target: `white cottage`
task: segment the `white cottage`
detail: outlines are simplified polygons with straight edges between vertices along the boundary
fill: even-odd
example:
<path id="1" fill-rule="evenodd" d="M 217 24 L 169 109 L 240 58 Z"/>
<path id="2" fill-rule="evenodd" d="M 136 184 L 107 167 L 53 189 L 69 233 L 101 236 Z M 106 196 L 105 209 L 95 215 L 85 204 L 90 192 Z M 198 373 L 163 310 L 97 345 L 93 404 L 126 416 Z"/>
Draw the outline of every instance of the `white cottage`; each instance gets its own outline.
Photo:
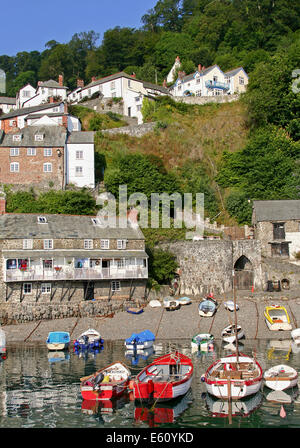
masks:
<path id="1" fill-rule="evenodd" d="M 94 160 L 94 132 L 79 132 L 73 131 L 68 137 L 66 147 L 67 149 L 65 163 L 66 184 L 73 184 L 79 187 L 86 187 L 93 188 L 95 185 Z"/>
<path id="2" fill-rule="evenodd" d="M 238 67 L 238 68 L 225 72 L 225 82 L 229 83 L 229 92 L 230 94 L 241 93 L 245 92 L 247 87 L 249 78 L 243 67 Z"/>
<path id="3" fill-rule="evenodd" d="M 3 115 L 4 114 L 8 113 L 13 110 L 16 109 L 16 98 L 0 96 L 0 115 L 2 110 Z"/>

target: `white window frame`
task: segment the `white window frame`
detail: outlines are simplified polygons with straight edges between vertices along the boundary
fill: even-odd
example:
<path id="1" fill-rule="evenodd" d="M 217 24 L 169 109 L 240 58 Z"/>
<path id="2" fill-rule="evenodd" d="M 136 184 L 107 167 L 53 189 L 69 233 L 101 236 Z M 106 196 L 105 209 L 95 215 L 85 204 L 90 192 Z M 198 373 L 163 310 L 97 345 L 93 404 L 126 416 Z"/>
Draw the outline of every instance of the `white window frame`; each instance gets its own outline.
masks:
<path id="1" fill-rule="evenodd" d="M 10 148 L 10 156 L 13 157 L 21 155 L 19 153 L 19 148 Z"/>
<path id="2" fill-rule="evenodd" d="M 36 148 L 34 147 L 30 147 L 32 148 L 27 148 L 27 156 L 36 156 Z"/>
<path id="3" fill-rule="evenodd" d="M 93 239 L 85 239 L 84 242 L 84 249 L 93 249 Z"/>
<path id="4" fill-rule="evenodd" d="M 110 89 L 113 90 L 115 90 L 115 81 L 111 81 L 110 85 Z"/>
<path id="5" fill-rule="evenodd" d="M 44 163 L 43 166 L 43 172 L 46 173 L 51 173 L 52 171 L 52 163 Z"/>
<path id="6" fill-rule="evenodd" d="M 19 171 L 19 162 L 14 162 L 10 164 L 10 172 L 13 173 L 18 173 Z"/>
<path id="7" fill-rule="evenodd" d="M 52 291 L 51 284 L 52 283 L 42 283 L 41 286 L 41 293 L 44 294 L 51 294 L 51 289 Z"/>
<path id="8" fill-rule="evenodd" d="M 76 166 L 75 169 L 75 175 L 76 177 L 80 177 L 83 176 L 83 167 L 81 166 Z"/>
<path id="9" fill-rule="evenodd" d="M 113 292 L 120 291 L 121 291 L 121 282 L 118 280 L 113 280 L 111 283 L 111 289 Z"/>
<path id="10" fill-rule="evenodd" d="M 84 152 L 81 150 L 76 150 L 76 160 L 83 160 L 83 156 Z"/>
<path id="11" fill-rule="evenodd" d="M 23 294 L 32 294 L 32 283 L 24 283 L 23 286 Z"/>
<path id="12" fill-rule="evenodd" d="M 42 134 L 35 134 L 35 141 L 43 141 L 44 139 L 44 135 Z"/>
<path id="13" fill-rule="evenodd" d="M 117 242 L 117 249 L 120 250 L 126 249 L 126 245 L 127 241 L 126 239 L 118 239 Z"/>
<path id="14" fill-rule="evenodd" d="M 44 157 L 51 157 L 52 155 L 52 148 L 44 148 Z"/>
<path id="15" fill-rule="evenodd" d="M 109 239 L 101 239 L 100 242 L 100 248 L 103 249 L 109 249 L 109 245 L 110 241 Z"/>
<path id="16" fill-rule="evenodd" d="M 118 269 L 122 269 L 126 267 L 126 263 L 124 258 L 120 258 L 122 259 L 117 260 L 117 267 Z"/>
<path id="17" fill-rule="evenodd" d="M 53 249 L 53 239 L 44 239 L 43 242 L 43 246 L 44 250 L 49 250 Z"/>
<path id="18" fill-rule="evenodd" d="M 13 141 L 21 141 L 21 135 L 20 134 L 17 134 L 13 135 Z"/>
<path id="19" fill-rule="evenodd" d="M 32 249 L 33 247 L 33 240 L 31 239 L 23 239 L 23 249 Z"/>
<path id="20" fill-rule="evenodd" d="M 244 77 L 240 76 L 239 77 L 239 83 L 240 85 L 244 85 Z"/>

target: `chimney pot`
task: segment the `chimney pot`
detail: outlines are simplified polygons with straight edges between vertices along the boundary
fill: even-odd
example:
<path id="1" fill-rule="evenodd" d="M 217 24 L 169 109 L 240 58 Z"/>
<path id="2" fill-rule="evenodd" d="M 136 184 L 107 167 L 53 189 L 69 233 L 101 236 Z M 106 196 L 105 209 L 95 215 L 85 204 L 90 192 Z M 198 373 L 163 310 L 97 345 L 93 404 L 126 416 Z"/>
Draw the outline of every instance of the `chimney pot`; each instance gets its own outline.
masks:
<path id="1" fill-rule="evenodd" d="M 6 198 L 4 197 L 0 197 L 0 215 L 4 215 L 6 212 Z"/>
<path id="2" fill-rule="evenodd" d="M 63 75 L 59 75 L 58 81 L 60 86 L 63 86 Z"/>

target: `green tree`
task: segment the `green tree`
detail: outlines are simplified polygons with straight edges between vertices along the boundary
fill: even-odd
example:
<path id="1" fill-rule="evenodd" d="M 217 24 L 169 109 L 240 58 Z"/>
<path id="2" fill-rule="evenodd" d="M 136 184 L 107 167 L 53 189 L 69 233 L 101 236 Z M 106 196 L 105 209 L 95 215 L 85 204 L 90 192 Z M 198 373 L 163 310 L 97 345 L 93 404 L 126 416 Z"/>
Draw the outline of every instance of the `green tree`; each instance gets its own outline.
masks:
<path id="1" fill-rule="evenodd" d="M 151 249 L 147 248 L 147 252 L 149 257 L 149 277 L 154 280 L 161 284 L 168 284 L 171 279 L 173 278 L 176 271 L 178 267 L 178 264 L 175 257 L 171 252 L 158 249 Z"/>

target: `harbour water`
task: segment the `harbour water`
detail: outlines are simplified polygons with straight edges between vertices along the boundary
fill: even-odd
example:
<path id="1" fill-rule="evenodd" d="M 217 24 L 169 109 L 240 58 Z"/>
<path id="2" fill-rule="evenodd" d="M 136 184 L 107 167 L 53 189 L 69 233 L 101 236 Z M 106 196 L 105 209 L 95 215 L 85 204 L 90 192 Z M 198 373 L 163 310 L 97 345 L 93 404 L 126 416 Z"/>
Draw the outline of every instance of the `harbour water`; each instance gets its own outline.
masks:
<path id="1" fill-rule="evenodd" d="M 89 353 L 83 356 L 74 352 L 72 348 L 66 352 L 48 352 L 46 347 L 37 345 L 27 346 L 13 346 L 8 348 L 7 358 L 0 363 L 0 428 L 153 428 L 300 428 L 300 398 L 298 387 L 286 393 L 292 402 L 286 403 L 269 401 L 268 396 L 271 391 L 265 387 L 257 394 L 247 399 L 233 403 L 231 420 L 228 415 L 227 403 L 216 400 L 206 394 L 205 384 L 201 381 L 201 376 L 212 362 L 219 357 L 231 353 L 220 341 L 214 344 L 214 350 L 206 353 L 191 352 L 190 340 L 173 340 L 169 342 L 157 340 L 155 344 L 155 350 L 147 359 L 127 357 L 123 341 L 105 341 L 103 350 L 97 353 Z M 117 360 L 123 361 L 131 368 L 133 376 L 153 359 L 174 349 L 192 357 L 195 371 L 191 391 L 179 401 L 156 405 L 154 409 L 149 409 L 141 403 L 135 402 L 127 395 L 114 402 L 83 402 L 80 391 L 80 378 L 89 374 Z M 290 340 L 245 340 L 244 345 L 240 348 L 241 352 L 250 355 L 255 355 L 264 370 L 274 365 L 282 363 L 290 365 L 300 371 L 300 354 L 293 348 Z"/>

